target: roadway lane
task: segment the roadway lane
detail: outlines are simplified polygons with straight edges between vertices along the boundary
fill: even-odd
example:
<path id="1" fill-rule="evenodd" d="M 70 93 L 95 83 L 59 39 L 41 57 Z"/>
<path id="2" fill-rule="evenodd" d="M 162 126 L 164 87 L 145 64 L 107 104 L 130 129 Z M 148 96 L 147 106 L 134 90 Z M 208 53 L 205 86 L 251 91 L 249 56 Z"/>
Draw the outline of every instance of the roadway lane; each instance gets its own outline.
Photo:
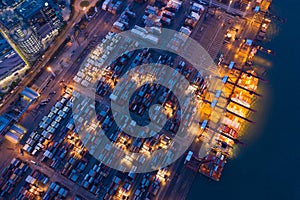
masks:
<path id="1" fill-rule="evenodd" d="M 77 195 L 86 197 L 88 199 L 92 199 L 90 200 L 96 199 L 95 195 L 84 189 L 76 183 L 71 181 L 66 177 L 60 174 L 61 173 L 56 171 L 56 170 L 49 167 L 45 164 L 36 159 L 36 158 L 25 153 L 28 155 L 18 157 L 19 159 L 28 163 L 31 169 L 40 171 L 41 172 L 49 177 L 49 178 L 52 182 L 56 182 L 67 188 L 73 196 Z M 33 163 L 29 161 L 33 161 L 37 163 L 38 164 L 33 164 Z"/>
<path id="2" fill-rule="evenodd" d="M 62 70 L 47 88 L 44 90 L 43 95 L 47 96 L 51 91 L 60 91 L 61 89 L 58 82 L 63 79 L 67 82 L 72 82 L 72 78 L 77 71 L 81 63 L 84 58 L 84 53 L 82 54 L 92 39 L 93 40 L 100 40 L 110 29 L 113 22 L 117 19 L 118 15 L 112 15 L 107 12 L 101 10 L 99 14 L 89 23 L 85 31 L 88 33 L 87 38 L 80 42 L 80 45 L 76 51 L 74 56 L 72 59 L 76 60 L 79 58 L 80 61 L 77 64 L 76 62 L 71 66 Z M 183 162 L 184 156 L 171 166 L 171 174 L 172 181 L 167 183 L 166 187 L 161 189 L 161 193 L 157 197 L 157 199 L 173 199 L 184 198 L 188 192 L 193 178 L 195 178 L 195 173 L 187 169 L 184 169 Z M 52 97 L 50 102 L 44 110 L 40 114 L 31 116 L 27 114 L 23 119 L 27 121 L 22 121 L 24 126 L 30 127 L 31 131 L 35 127 L 36 127 L 39 121 L 44 114 L 48 113 L 51 107 L 56 101 L 59 96 L 59 92 Z M 62 175 L 56 174 L 52 171 L 48 171 L 54 176 L 53 180 L 62 181 L 66 186 L 76 190 L 83 194 L 81 190 L 76 187 L 82 188 L 78 186 L 73 186 L 71 181 L 64 177 L 60 179 Z M 111 178 L 118 172 L 114 170 L 110 176 Z M 137 182 L 140 182 L 142 175 L 138 175 Z M 176 28 L 177 23 L 171 26 Z M 179 173 L 183 173 L 178 178 Z M 108 178 L 106 182 L 109 183 L 109 178 Z M 187 182 L 188 179 L 191 182 Z"/>
<path id="3" fill-rule="evenodd" d="M 24 90 L 24 89 L 36 76 L 40 71 L 40 70 L 46 66 L 52 57 L 57 51 L 61 45 L 71 33 L 73 29 L 74 24 L 78 23 L 84 15 L 84 13 L 79 6 L 75 6 L 74 14 L 70 20 L 60 34 L 54 41 L 47 51 L 44 53 L 45 57 L 43 61 L 41 62 L 37 61 L 31 68 L 31 70 L 26 77 L 24 77 L 18 85 L 18 88 L 14 90 L 14 92 L 6 95 L 2 101 L 1 100 L 0 114 L 2 114 L 8 110 L 9 108 L 17 98 L 20 92 Z M 75 0 L 74 4 L 77 5 L 79 4 L 80 0 Z M 95 4 L 94 0 L 92 4 Z"/>
<path id="4" fill-rule="evenodd" d="M 64 68 L 58 73 L 56 73 L 56 78 L 52 77 L 53 80 L 50 83 L 43 91 L 41 96 L 29 109 L 22 117 L 20 120 L 20 124 L 27 128 L 28 132 L 31 132 L 34 128 L 38 126 L 39 122 L 44 115 L 48 113 L 51 108 L 56 102 L 60 97 L 61 93 L 63 90 L 62 85 L 57 84 L 63 80 L 67 83 L 73 83 L 73 78 L 78 71 L 82 63 L 90 50 L 89 43 L 93 40 L 100 40 L 109 32 L 112 27 L 112 23 L 117 17 L 117 15 L 110 17 L 110 13 L 100 10 L 98 14 L 87 26 L 85 30 L 83 30 L 83 36 L 85 33 L 89 33 L 88 37 L 83 38 L 83 41 L 79 43 L 79 45 L 73 55 L 69 55 L 73 62 L 70 66 Z M 44 82 L 45 78 L 49 76 L 49 72 L 45 71 L 35 82 Z M 64 58 L 64 54 L 62 51 L 57 57 L 57 59 L 51 63 L 48 64 L 51 66 L 55 66 L 56 61 L 59 61 Z M 50 97 L 50 101 L 46 106 L 38 108 L 41 101 L 46 99 Z M 56 95 L 50 95 L 51 92 L 56 92 Z M 94 38 L 95 33 L 98 37 Z M 108 21 L 104 24 L 104 21 Z M 94 30 L 94 34 L 90 34 L 93 32 Z"/>
<path id="5" fill-rule="evenodd" d="M 92 199 L 96 199 L 95 195 L 85 190 L 77 184 L 71 181 L 67 178 L 60 174 L 60 173 L 41 162 L 35 157 L 32 156 L 25 152 L 24 151 L 24 155 L 21 155 L 19 150 L 23 146 L 19 144 L 16 145 L 11 143 L 7 141 L 3 141 L 3 142 L 0 147 L 1 152 L 3 155 L 5 151 L 5 156 L 1 156 L 0 162 L 1 160 L 0 168 L 3 169 L 3 167 L 7 167 L 13 158 L 17 158 L 25 162 L 29 165 L 31 169 L 36 170 L 38 170 L 48 176 L 51 181 L 53 182 L 57 182 L 69 189 L 69 190 L 73 196 L 77 195 L 84 196 L 89 199 L 94 200 Z M 34 161 L 38 164 L 34 164 L 30 161 Z"/>

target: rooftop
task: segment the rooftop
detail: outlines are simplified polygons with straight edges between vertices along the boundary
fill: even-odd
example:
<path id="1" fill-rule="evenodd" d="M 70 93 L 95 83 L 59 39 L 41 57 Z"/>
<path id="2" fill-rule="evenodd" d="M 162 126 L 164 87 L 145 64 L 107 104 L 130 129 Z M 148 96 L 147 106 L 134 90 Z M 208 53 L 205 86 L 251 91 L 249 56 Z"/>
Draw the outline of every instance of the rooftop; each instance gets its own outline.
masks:
<path id="1" fill-rule="evenodd" d="M 0 23 L 4 25 L 7 29 L 10 29 L 16 25 L 20 23 L 20 19 L 19 18 L 13 10 L 14 9 L 2 9 L 0 12 Z"/>
<path id="2" fill-rule="evenodd" d="M 0 77 L 8 73 L 12 73 L 18 69 L 19 69 L 19 66 L 23 66 L 24 64 L 24 62 L 23 61 L 15 51 L 11 49 L 5 56 L 1 57 L 0 66 Z"/>
<path id="3" fill-rule="evenodd" d="M 22 95 L 30 99 L 31 100 L 35 100 L 38 96 L 39 98 L 39 94 L 30 88 L 26 87 L 21 93 L 21 95 Z"/>
<path id="4" fill-rule="evenodd" d="M 2 4 L 6 5 L 4 6 L 10 6 L 8 7 L 14 6 L 22 1 L 23 0 L 2 0 Z"/>
<path id="5" fill-rule="evenodd" d="M 26 19 L 30 17 L 36 13 L 38 11 L 44 6 L 44 0 L 26 0 L 19 4 L 17 8 L 16 8 L 18 13 L 23 17 Z"/>
<path id="6" fill-rule="evenodd" d="M 7 117 L 3 116 L 0 116 L 0 132 L 8 125 L 10 121 Z"/>

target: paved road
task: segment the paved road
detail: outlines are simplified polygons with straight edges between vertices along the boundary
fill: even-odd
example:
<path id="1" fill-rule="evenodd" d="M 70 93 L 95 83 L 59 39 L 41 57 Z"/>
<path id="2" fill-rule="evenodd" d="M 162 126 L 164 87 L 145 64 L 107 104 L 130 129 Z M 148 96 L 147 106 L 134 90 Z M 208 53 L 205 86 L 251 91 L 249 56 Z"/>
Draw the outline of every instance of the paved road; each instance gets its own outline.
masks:
<path id="1" fill-rule="evenodd" d="M 192 181 L 195 177 L 195 173 L 189 170 L 184 168 L 183 163 L 184 156 L 171 166 L 172 181 L 167 184 L 166 188 L 162 188 L 160 193 L 157 197 L 157 199 L 180 199 L 185 198 L 190 188 Z M 81 54 L 88 45 L 91 40 L 99 40 L 110 30 L 112 22 L 117 19 L 117 15 L 112 15 L 104 11 L 100 11 L 99 15 L 90 23 L 88 25 L 85 32 L 89 33 L 87 38 L 79 38 L 79 42 L 80 44 L 74 55 L 72 59 L 77 60 Z M 43 95 L 48 96 L 51 91 L 59 91 L 61 90 L 59 84 L 57 84 L 60 80 L 64 79 L 67 81 L 71 80 L 73 76 L 77 71 L 80 65 L 80 61 L 79 63 L 75 63 L 71 66 L 64 69 L 58 74 L 49 86 L 49 87 L 44 90 Z M 38 169 L 52 176 L 52 180 L 53 180 L 61 183 L 67 187 L 72 189 L 78 191 L 81 195 L 87 192 L 87 196 L 91 194 L 85 190 L 65 177 L 56 172 L 50 168 L 41 164 L 42 167 L 34 165 L 33 168 L 42 168 Z M 52 97 L 50 102 L 42 112 L 35 114 L 29 114 L 27 113 L 20 123 L 28 127 L 32 130 L 39 123 L 39 119 L 45 114 L 46 114 L 59 96 L 59 92 Z M 220 45 L 220 40 L 222 33 L 222 28 L 220 28 L 220 22 L 219 26 L 213 27 L 208 26 L 205 28 L 217 28 L 214 36 L 211 40 L 207 42 L 209 48 L 212 49 L 213 45 L 211 44 L 216 41 Z M 139 175 L 135 184 L 142 180 L 141 179 L 142 175 Z M 173 24 L 172 27 L 176 29 L 180 21 L 178 19 L 178 24 Z M 114 171 L 110 176 L 111 178 L 118 172 Z M 191 147 L 196 151 L 198 147 Z M 214 53 L 219 47 L 217 46 L 218 48 L 213 49 Z M 177 177 L 176 173 L 181 175 Z M 61 56 L 56 60 L 60 60 Z M 185 14 L 180 14 L 181 17 Z M 107 182 L 110 181 L 108 177 Z M 191 182 L 187 182 L 188 179 Z M 199 30 L 199 28 L 195 30 Z"/>
<path id="2" fill-rule="evenodd" d="M 93 200 L 91 199 L 96 199 L 95 195 L 84 189 L 76 183 L 73 182 L 69 180 L 69 179 L 62 175 L 56 170 L 49 167 L 45 164 L 36 159 L 36 158 L 25 153 L 28 155 L 18 157 L 19 159 L 28 163 L 31 169 L 40 171 L 41 172 L 48 176 L 49 178 L 52 182 L 56 182 L 66 187 L 70 191 L 73 196 L 77 195 L 86 197 L 87 198 Z M 37 163 L 38 164 L 34 164 L 30 162 L 31 160 Z"/>
<path id="3" fill-rule="evenodd" d="M 112 22 L 118 17 L 116 16 L 110 17 L 110 13 L 100 10 L 100 12 L 92 22 L 88 24 L 88 25 L 82 34 L 89 33 L 88 37 L 82 37 L 78 47 L 73 55 L 69 55 L 70 58 L 75 61 L 79 59 L 79 62 L 74 62 L 70 65 L 67 65 L 58 72 L 55 72 L 57 77 L 52 77 L 50 76 L 52 80 L 48 86 L 43 90 L 41 98 L 38 99 L 21 118 L 19 123 L 25 127 L 29 132 L 33 130 L 38 124 L 42 117 L 47 113 L 60 97 L 63 90 L 63 84 L 57 84 L 63 80 L 66 83 L 72 83 L 72 79 L 79 69 L 82 62 L 84 61 L 85 57 L 89 52 L 89 47 L 90 41 L 100 38 L 102 39 L 110 30 L 112 26 Z M 63 59 L 65 55 L 64 52 L 69 49 L 64 50 L 58 55 L 56 60 L 49 64 L 51 66 L 56 66 L 59 61 Z M 41 86 L 41 85 L 48 76 L 49 78 L 49 72 L 45 71 L 35 82 L 42 83 L 36 86 Z M 42 100 L 49 98 L 50 96 L 50 102 L 46 106 L 42 107 L 38 106 Z M 54 95 L 48 95 L 55 90 L 56 94 Z M 97 38 L 93 37 L 97 34 Z"/>
<path id="4" fill-rule="evenodd" d="M 35 157 L 32 156 L 25 152 L 23 157 L 22 155 L 21 155 L 19 150 L 23 146 L 19 144 L 16 145 L 11 143 L 7 141 L 3 141 L 3 142 L 0 147 L 1 154 L 6 156 L 1 156 L 0 162 L 1 161 L 0 169 L 9 165 L 9 164 L 13 158 L 18 158 L 23 161 L 27 163 L 30 167 L 30 168 L 34 170 L 38 170 L 48 176 L 51 181 L 53 182 L 57 182 L 69 189 L 69 190 L 73 196 L 78 195 L 87 197 L 89 199 L 95 199 L 95 195 L 87 191 L 81 187 L 77 184 L 71 181 L 67 178 L 62 175 L 57 171 L 49 167 L 45 164 L 41 162 Z M 37 163 L 37 165 L 33 163 L 29 161 L 33 161 Z"/>
<path id="5" fill-rule="evenodd" d="M 41 62 L 37 61 L 35 65 L 31 67 L 31 71 L 29 73 L 18 85 L 19 86 L 13 93 L 7 94 L 3 100 L 2 99 L 2 104 L 0 108 L 0 113 L 2 114 L 6 111 L 8 110 L 11 105 L 15 100 L 19 94 L 32 80 L 40 71 L 40 70 L 46 66 L 49 61 L 56 52 L 60 46 L 72 32 L 74 24 L 78 23 L 84 14 L 84 13 L 78 5 L 80 1 L 81 0 L 75 0 L 75 8 L 73 17 L 68 21 L 66 26 L 52 44 L 50 48 L 46 51 L 44 60 Z M 91 5 L 96 4 L 94 0 Z"/>

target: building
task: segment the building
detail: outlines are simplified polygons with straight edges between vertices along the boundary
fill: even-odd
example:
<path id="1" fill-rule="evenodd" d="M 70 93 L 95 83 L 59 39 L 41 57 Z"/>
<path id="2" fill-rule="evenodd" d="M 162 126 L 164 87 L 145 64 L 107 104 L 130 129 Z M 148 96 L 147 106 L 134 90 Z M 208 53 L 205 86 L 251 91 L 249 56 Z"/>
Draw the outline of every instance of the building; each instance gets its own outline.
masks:
<path id="1" fill-rule="evenodd" d="M 15 81 L 23 76 L 28 68 L 29 68 L 22 59 L 0 34 L 0 91 L 4 93 L 9 90 L 9 86 Z"/>
<path id="2" fill-rule="evenodd" d="M 43 0 L 24 0 L 14 8 L 15 12 L 25 20 L 29 19 L 42 9 L 41 8 L 45 6 L 45 1 Z"/>
<path id="3" fill-rule="evenodd" d="M 34 33 L 32 29 L 28 27 L 20 25 L 17 25 L 17 26 L 10 30 L 10 36 L 15 44 L 17 44 L 17 45 L 19 49 L 30 61 L 35 60 L 43 50 L 43 47 L 41 42 L 36 33 Z"/>
<path id="4" fill-rule="evenodd" d="M 9 86 L 17 80 L 22 78 L 30 67 L 39 56 L 44 52 L 59 33 L 64 24 L 61 13 L 57 5 L 52 2 L 52 0 L 4 0 L 0 2 L 0 78 L 0 92 L 4 93 L 9 90 Z"/>
<path id="5" fill-rule="evenodd" d="M 9 117 L 4 115 L 0 115 L 0 131 L 1 135 L 3 134 L 11 122 L 13 120 Z"/>
<path id="6" fill-rule="evenodd" d="M 38 50 L 40 53 L 41 49 L 41 43 L 36 35 L 32 30 L 30 27 L 26 26 L 26 25 L 19 16 L 15 13 L 13 9 L 7 8 L 0 11 L 0 31 L 3 36 L 11 46 L 19 55 L 24 61 L 28 66 L 30 66 L 33 60 L 34 61 L 38 55 Z M 34 45 L 34 49 L 28 49 L 32 47 L 33 47 Z"/>
<path id="7" fill-rule="evenodd" d="M 63 22 L 62 16 L 57 11 L 55 8 L 55 5 L 47 3 L 30 19 L 28 23 L 30 23 L 32 28 L 39 36 L 44 47 L 45 48 L 47 48 L 53 40 L 59 33 L 64 23 Z"/>
<path id="8" fill-rule="evenodd" d="M 6 7 L 6 8 L 0 10 L 0 19 L 1 29 L 5 30 L 9 30 L 18 24 L 22 22 L 22 19 L 18 16 L 14 10 Z"/>
<path id="9" fill-rule="evenodd" d="M 4 7 L 8 7 L 6 6 L 10 7 L 18 5 L 21 1 L 22 3 L 22 0 L 3 0 L 1 1 L 0 2 L 0 6 Z"/>
<path id="10" fill-rule="evenodd" d="M 21 24 L 18 24 L 10 29 L 6 29 L 3 25 L 0 24 L 0 32 L 11 46 L 18 54 L 24 61 L 28 66 L 30 66 L 32 62 L 36 60 L 36 59 L 43 50 L 41 42 L 37 36 L 30 28 L 25 26 Z"/>
<path id="11" fill-rule="evenodd" d="M 9 141 L 13 143 L 18 143 L 22 138 L 27 131 L 24 127 L 20 126 L 21 125 L 14 124 L 9 131 L 5 134 L 5 138 Z"/>
<path id="12" fill-rule="evenodd" d="M 3 9 L 0 10 L 0 30 L 2 34 L 8 42 L 24 61 L 29 66 L 34 62 L 49 45 L 58 34 L 63 25 L 63 22 L 61 14 L 58 9 L 60 9 L 50 0 L 49 1 L 43 0 L 5 0 L 7 1 L 2 1 L 1 5 Z"/>

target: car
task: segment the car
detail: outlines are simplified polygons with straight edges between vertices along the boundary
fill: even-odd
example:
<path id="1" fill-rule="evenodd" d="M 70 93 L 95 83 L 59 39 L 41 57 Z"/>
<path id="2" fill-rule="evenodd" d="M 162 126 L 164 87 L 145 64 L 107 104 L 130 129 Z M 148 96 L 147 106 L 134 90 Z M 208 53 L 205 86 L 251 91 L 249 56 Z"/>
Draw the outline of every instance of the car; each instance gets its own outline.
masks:
<path id="1" fill-rule="evenodd" d="M 44 177 L 43 181 L 41 182 L 45 185 L 49 182 L 49 178 L 48 177 Z"/>
<path id="2" fill-rule="evenodd" d="M 174 13 L 167 10 L 164 10 L 163 12 L 163 16 L 168 18 L 173 19 L 175 15 Z"/>
<path id="3" fill-rule="evenodd" d="M 71 94 L 67 93 L 66 92 L 63 96 L 63 98 L 67 99 L 68 101 L 71 97 Z"/>
<path id="4" fill-rule="evenodd" d="M 209 4 L 208 3 L 201 0 L 197 0 L 198 3 L 203 5 L 208 6 Z"/>
<path id="5" fill-rule="evenodd" d="M 65 118 L 67 115 L 64 111 L 60 110 L 58 113 L 58 114 L 61 118 Z"/>
<path id="6" fill-rule="evenodd" d="M 142 115 L 143 115 L 145 111 L 145 107 L 144 106 L 140 106 L 139 110 L 138 110 L 137 114 Z"/>
<path id="7" fill-rule="evenodd" d="M 71 95 L 73 91 L 73 88 L 69 87 L 67 87 L 65 91 L 66 93 Z"/>
<path id="8" fill-rule="evenodd" d="M 60 101 L 61 104 L 63 105 L 67 100 L 67 99 L 63 97 Z M 61 108 L 60 106 L 59 108 Z"/>
<path id="9" fill-rule="evenodd" d="M 54 114 L 52 115 L 54 119 L 56 113 L 60 110 L 56 107 L 52 107 L 51 112 L 48 116 L 52 113 Z M 59 103 L 58 101 L 57 103 Z"/>
<path id="10" fill-rule="evenodd" d="M 35 148 L 31 153 L 31 155 L 36 156 L 37 152 L 38 154 L 38 149 Z"/>

